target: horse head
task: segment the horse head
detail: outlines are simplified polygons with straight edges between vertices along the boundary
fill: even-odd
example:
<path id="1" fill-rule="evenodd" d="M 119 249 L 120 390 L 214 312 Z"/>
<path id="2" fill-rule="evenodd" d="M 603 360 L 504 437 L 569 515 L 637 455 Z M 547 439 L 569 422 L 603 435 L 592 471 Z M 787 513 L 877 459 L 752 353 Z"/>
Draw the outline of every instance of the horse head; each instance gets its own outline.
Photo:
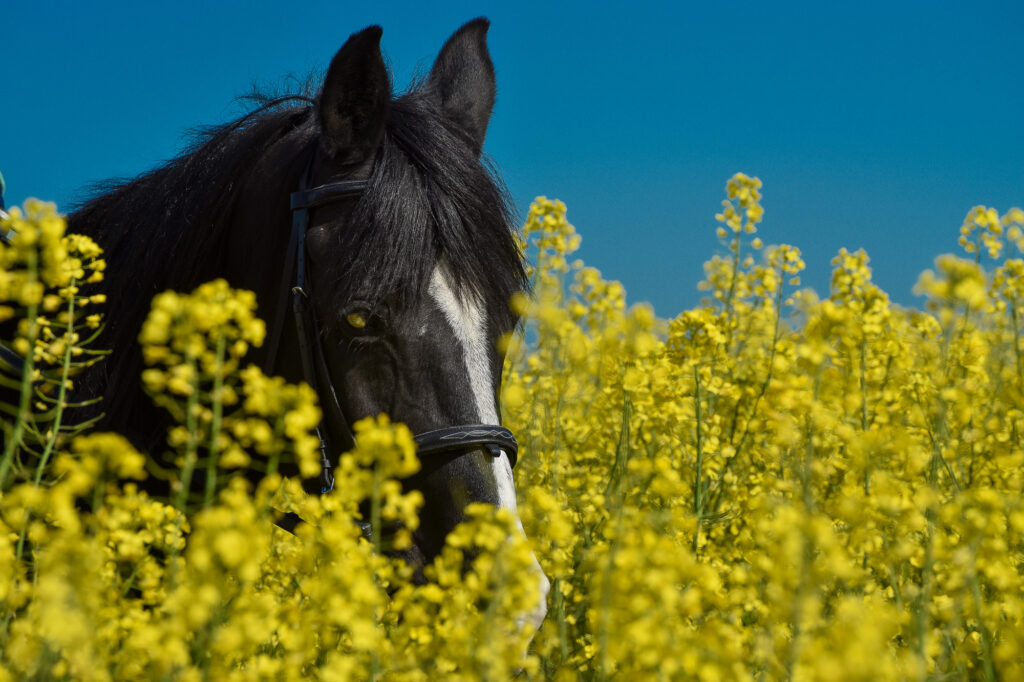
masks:
<path id="1" fill-rule="evenodd" d="M 300 349 L 279 354 L 291 358 L 290 372 L 297 375 L 296 357 L 317 390 L 325 413 L 324 432 L 336 452 L 351 444 L 350 424 L 363 417 L 384 413 L 410 427 L 420 444 L 422 470 L 405 482 L 425 497 L 420 523 L 406 557 L 417 566 L 438 554 L 449 531 L 462 520 L 467 503 L 482 502 L 517 510 L 512 472 L 516 445 L 510 433 L 500 427 L 499 400 L 503 356 L 499 341 L 518 323 L 509 306 L 511 296 L 527 286 L 521 253 L 514 239 L 506 193 L 480 156 L 495 97 L 495 76 L 485 41 L 488 23 L 480 19 L 463 26 L 445 43 L 425 82 L 395 99 L 380 48 L 381 29 L 373 26 L 351 36 L 332 61 L 309 123 L 309 138 L 298 157 L 285 165 L 301 170 L 299 191 L 291 194 L 293 240 L 285 252 L 299 251 L 307 261 L 285 266 L 278 292 L 290 291 L 298 308 L 309 306 L 310 314 L 297 322 Z M 545 596 L 548 582 L 538 564 L 535 569 Z M 543 598 L 533 619 L 544 618 Z M 280 326 L 271 326 L 272 345 Z M 271 348 L 269 365 L 278 354 Z"/>

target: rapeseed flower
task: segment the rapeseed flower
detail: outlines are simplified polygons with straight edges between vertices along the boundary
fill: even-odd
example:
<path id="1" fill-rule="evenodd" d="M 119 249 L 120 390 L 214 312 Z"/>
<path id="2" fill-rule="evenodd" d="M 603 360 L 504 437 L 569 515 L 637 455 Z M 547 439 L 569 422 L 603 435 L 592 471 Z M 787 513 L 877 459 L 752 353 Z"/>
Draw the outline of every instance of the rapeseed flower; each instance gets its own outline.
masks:
<path id="1" fill-rule="evenodd" d="M 138 489 L 145 458 L 115 434 L 91 434 L 54 443 L 51 464 L 34 469 L 29 454 L 11 455 L 0 491 L 0 678 L 353 679 L 1015 679 L 1024 675 L 1024 402 L 1024 264 L 1003 252 L 1024 246 L 1024 213 L 977 207 L 969 213 L 959 236 L 967 258 L 946 254 L 918 281 L 925 311 L 900 309 L 874 281 L 866 252 L 838 252 L 827 296 L 799 288 L 804 261 L 797 247 L 764 243 L 761 181 L 739 173 L 730 180 L 718 219 L 722 253 L 707 261 L 702 304 L 665 321 L 648 306 L 628 304 L 624 287 L 574 258 L 581 241 L 561 202 L 539 198 L 530 209 L 521 244 L 532 259 L 533 297 L 517 296 L 510 306 L 524 318 L 523 335 L 504 339 L 503 419 L 521 442 L 517 482 L 523 536 L 509 511 L 476 504 L 421 576 L 387 550 L 404 548 L 418 523 L 423 499 L 401 482 L 419 469 L 411 432 L 381 415 L 355 423 L 356 449 L 339 457 L 333 494 L 311 497 L 277 465 L 292 457 L 305 476 L 318 472 L 316 395 L 243 363 L 265 334 L 251 295 L 215 281 L 190 293 L 158 296 L 143 332 L 147 388 L 175 421 L 168 444 L 189 471 L 175 500 L 155 500 Z M 36 204 L 16 218 L 24 239 L 0 254 L 13 265 L 0 282 L 0 314 L 14 317 L 26 356 L 48 364 L 82 343 L 64 333 L 93 323 L 65 313 L 76 286 L 102 274 L 97 251 L 62 234 L 55 211 Z M 537 632 L 525 619 L 540 598 L 532 553 L 552 580 L 547 618 Z M 304 519 L 292 536 L 272 524 L 285 511 Z M 258 483 L 234 474 L 241 467 L 263 467 Z M 192 495 L 192 474 L 207 490 Z M 36 253 L 35 276 L 24 264 Z"/>

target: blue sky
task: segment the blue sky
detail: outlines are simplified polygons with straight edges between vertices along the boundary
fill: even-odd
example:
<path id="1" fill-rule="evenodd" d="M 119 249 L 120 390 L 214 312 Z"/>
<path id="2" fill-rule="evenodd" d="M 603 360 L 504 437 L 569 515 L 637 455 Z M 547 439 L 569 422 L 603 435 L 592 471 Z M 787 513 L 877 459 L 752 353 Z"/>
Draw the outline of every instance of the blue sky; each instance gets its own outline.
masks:
<path id="1" fill-rule="evenodd" d="M 630 301 L 651 301 L 663 317 L 698 304 L 702 264 L 717 248 L 714 219 L 727 178 L 739 170 L 763 179 L 766 215 L 760 234 L 766 243 L 789 243 L 802 248 L 809 267 L 803 282 L 826 293 L 830 258 L 842 247 L 867 249 L 879 284 L 900 304 L 917 304 L 910 288 L 937 254 L 956 250 L 957 229 L 969 207 L 981 203 L 1004 210 L 1024 204 L 1024 64 L 1019 48 L 1024 2 L 933 2 L 783 3 L 571 2 L 567 3 L 281 2 L 35 2 L 7 3 L 0 52 L 0 168 L 6 179 L 8 205 L 36 195 L 68 208 L 93 180 L 136 175 L 172 156 L 187 142 L 190 128 L 225 121 L 241 112 L 234 100 L 256 83 L 273 86 L 323 68 L 351 32 L 379 23 L 397 88 L 404 87 L 412 74 L 425 72 L 448 35 L 466 20 L 483 14 L 492 20 L 489 42 L 500 88 L 485 150 L 501 169 L 522 217 L 536 194 L 563 199 L 583 239 L 582 258 L 627 288 Z"/>

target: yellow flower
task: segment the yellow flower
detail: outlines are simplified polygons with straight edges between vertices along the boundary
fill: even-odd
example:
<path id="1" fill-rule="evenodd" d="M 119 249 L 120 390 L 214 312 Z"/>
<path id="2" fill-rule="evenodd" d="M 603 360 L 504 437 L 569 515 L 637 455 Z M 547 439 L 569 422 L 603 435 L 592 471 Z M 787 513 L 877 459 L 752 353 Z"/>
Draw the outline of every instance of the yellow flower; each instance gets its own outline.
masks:
<path id="1" fill-rule="evenodd" d="M 42 453 L 28 448 L 4 460 L 13 475 L 0 485 L 0 678 L 243 679 L 820 679 L 1021 678 L 1024 674 L 1024 455 L 1020 435 L 1024 430 L 1024 261 L 1003 258 L 998 243 L 1024 241 L 1024 212 L 973 208 L 960 231 L 971 260 L 945 255 L 918 281 L 929 310 L 900 309 L 874 281 L 866 252 L 841 250 L 834 259 L 829 296 L 785 290 L 806 266 L 797 247 L 747 241 L 761 218 L 761 181 L 739 173 L 728 182 L 718 230 L 726 248 L 705 265 L 705 303 L 665 321 L 649 305 L 627 305 L 626 289 L 571 256 L 580 241 L 562 203 L 538 197 L 524 227 L 523 246 L 534 257 L 532 299 L 514 298 L 525 334 L 504 341 L 502 419 L 519 438 L 518 511 L 474 503 L 431 561 L 413 568 L 396 555 L 412 548 L 412 533 L 435 513 L 403 480 L 419 471 L 412 434 L 382 414 L 355 423 L 356 448 L 338 459 L 338 490 L 318 497 L 276 470 L 286 456 L 310 477 L 318 472 L 317 440 L 310 433 L 320 418 L 312 390 L 240 365 L 264 335 L 251 295 L 215 281 L 190 293 L 158 296 L 143 333 L 146 388 L 180 420 L 167 439 L 179 463 L 218 473 L 212 495 L 190 499 L 190 480 L 171 481 L 185 504 L 153 499 L 124 479 L 144 475 L 144 459 L 123 438 L 110 434 L 83 434 L 57 449 L 53 466 L 31 469 Z M 84 303 L 71 280 L 89 277 L 89 245 L 60 241 L 61 222 L 50 209 L 35 207 L 18 246 L 0 250 L 14 265 L 0 279 L 19 337 L 10 345 L 45 361 L 77 346 L 64 303 Z M 40 276 L 7 286 L 41 244 L 73 254 L 52 271 L 67 280 L 57 290 Z M 45 284 L 39 302 L 53 311 L 24 318 L 19 298 L 33 281 Z M 534 554 L 551 582 L 541 628 L 531 620 L 544 598 Z M 224 469 L 244 466 L 267 470 L 256 486 Z M 287 511 L 303 518 L 291 535 L 273 524 Z M 365 539 L 366 521 L 399 529 Z"/>

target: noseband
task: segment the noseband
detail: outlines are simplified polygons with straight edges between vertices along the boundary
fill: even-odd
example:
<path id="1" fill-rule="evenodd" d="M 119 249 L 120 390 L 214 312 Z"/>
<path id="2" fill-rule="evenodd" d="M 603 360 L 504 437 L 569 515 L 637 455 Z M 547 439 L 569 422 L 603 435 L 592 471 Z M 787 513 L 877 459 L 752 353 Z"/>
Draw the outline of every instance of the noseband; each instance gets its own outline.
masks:
<path id="1" fill-rule="evenodd" d="M 268 375 L 272 373 L 283 332 L 288 293 L 292 298 L 292 310 L 297 331 L 304 378 L 317 394 L 325 415 L 331 413 L 330 423 L 343 432 L 332 435 L 341 440 L 339 452 L 354 448 L 355 440 L 329 374 L 307 277 L 305 235 L 308 228 L 308 213 L 310 209 L 348 199 L 359 199 L 367 187 L 367 181 L 341 181 L 307 189 L 311 177 L 313 162 L 312 158 L 301 177 L 299 190 L 291 194 L 292 228 L 274 323 L 270 337 L 264 370 Z M 469 424 L 450 426 L 414 435 L 419 457 L 461 453 L 471 449 L 482 448 L 497 458 L 504 450 L 513 468 L 517 462 L 518 444 L 511 431 L 499 425 Z M 321 464 L 321 495 L 330 492 L 335 484 L 327 424 L 323 418 L 315 430 L 320 442 Z"/>

